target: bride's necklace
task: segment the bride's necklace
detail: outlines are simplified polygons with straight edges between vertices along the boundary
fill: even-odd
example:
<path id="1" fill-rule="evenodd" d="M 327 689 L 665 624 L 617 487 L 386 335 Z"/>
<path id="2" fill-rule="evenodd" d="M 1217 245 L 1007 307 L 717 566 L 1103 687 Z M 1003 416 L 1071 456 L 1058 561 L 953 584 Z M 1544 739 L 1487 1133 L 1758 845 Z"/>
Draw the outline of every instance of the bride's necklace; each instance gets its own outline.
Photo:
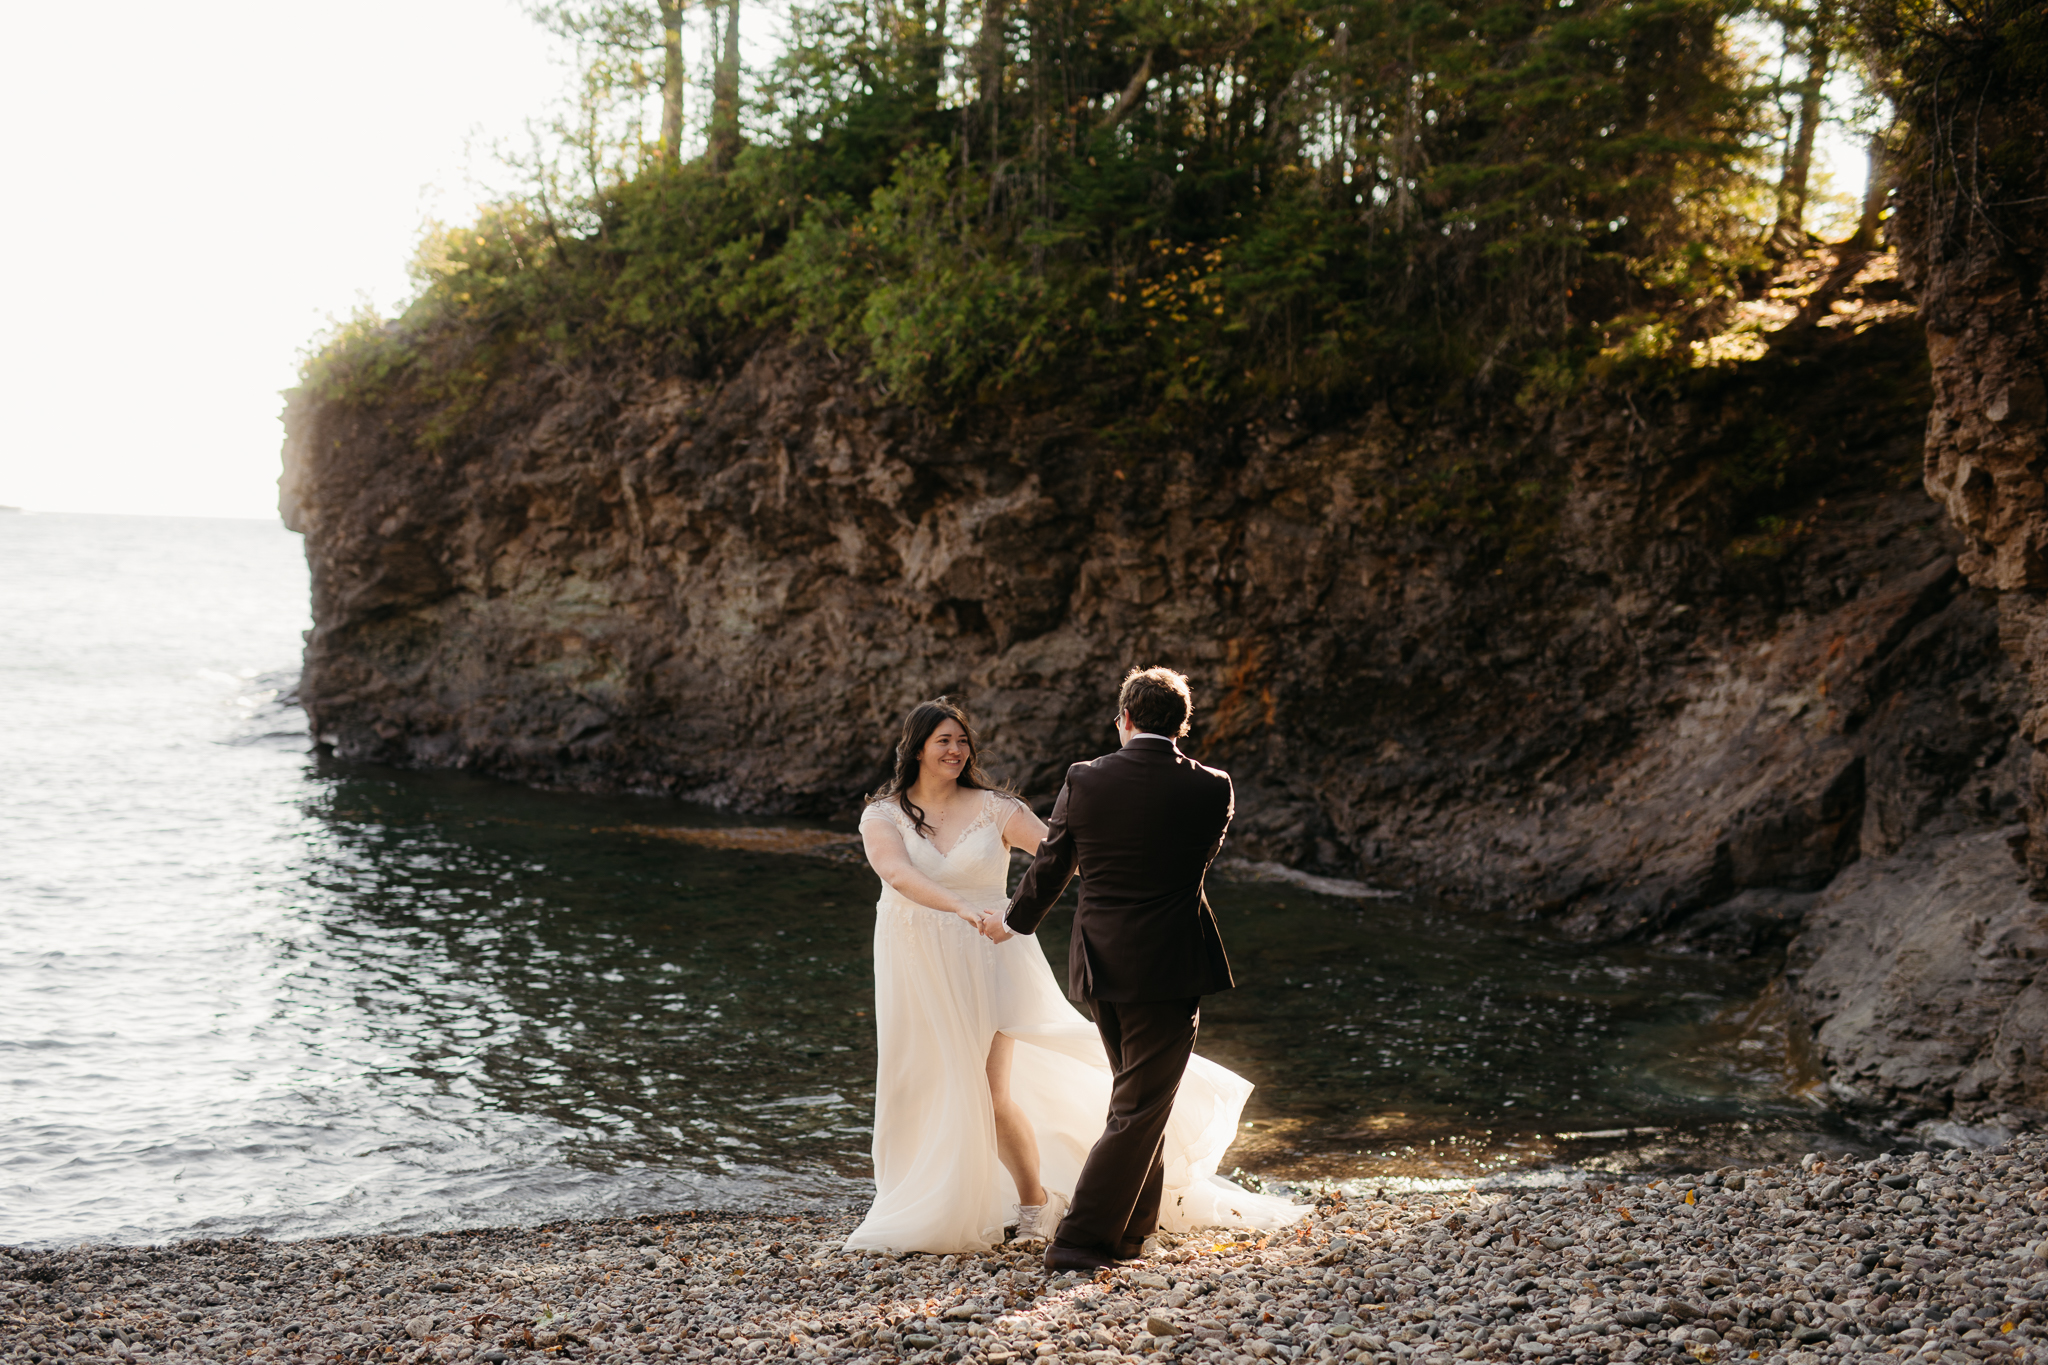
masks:
<path id="1" fill-rule="evenodd" d="M 927 812 L 926 821 L 932 828 L 935 833 L 947 823 L 951 805 L 956 803 L 961 799 L 958 787 L 944 798 L 946 804 L 942 806 L 935 802 L 923 803 Z"/>

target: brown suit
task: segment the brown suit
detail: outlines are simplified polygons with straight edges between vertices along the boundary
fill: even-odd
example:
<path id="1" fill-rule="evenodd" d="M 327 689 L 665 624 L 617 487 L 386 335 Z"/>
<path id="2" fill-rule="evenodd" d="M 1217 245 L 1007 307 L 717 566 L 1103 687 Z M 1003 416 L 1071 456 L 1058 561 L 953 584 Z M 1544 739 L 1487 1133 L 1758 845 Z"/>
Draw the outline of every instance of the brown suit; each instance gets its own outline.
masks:
<path id="1" fill-rule="evenodd" d="M 1163 1174 L 1160 1144 L 1198 1028 L 1200 996 L 1235 984 L 1202 884 L 1235 808 L 1229 775 L 1192 761 L 1166 740 L 1139 737 L 1115 753 L 1071 767 L 1038 850 L 1004 916 L 1014 932 L 1033 933 L 1077 871 L 1082 880 L 1069 957 L 1069 995 L 1092 1011 L 1115 1075 L 1106 1127 L 1083 1168 L 1070 1211 L 1055 1236 L 1058 1243 L 1128 1257 L 1157 1226 Z"/>

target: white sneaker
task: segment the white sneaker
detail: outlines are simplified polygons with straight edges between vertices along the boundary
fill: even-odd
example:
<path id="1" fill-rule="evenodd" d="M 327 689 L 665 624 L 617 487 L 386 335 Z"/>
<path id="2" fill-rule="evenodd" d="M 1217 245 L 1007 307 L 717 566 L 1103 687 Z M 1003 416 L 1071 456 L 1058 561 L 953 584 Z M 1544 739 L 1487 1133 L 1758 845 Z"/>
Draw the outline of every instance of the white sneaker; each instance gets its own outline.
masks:
<path id="1" fill-rule="evenodd" d="M 1018 1225 L 1015 1240 L 1020 1242 L 1050 1240 L 1068 1207 L 1068 1199 L 1056 1191 L 1048 1191 L 1044 1203 L 1039 1205 L 1020 1205 Z"/>

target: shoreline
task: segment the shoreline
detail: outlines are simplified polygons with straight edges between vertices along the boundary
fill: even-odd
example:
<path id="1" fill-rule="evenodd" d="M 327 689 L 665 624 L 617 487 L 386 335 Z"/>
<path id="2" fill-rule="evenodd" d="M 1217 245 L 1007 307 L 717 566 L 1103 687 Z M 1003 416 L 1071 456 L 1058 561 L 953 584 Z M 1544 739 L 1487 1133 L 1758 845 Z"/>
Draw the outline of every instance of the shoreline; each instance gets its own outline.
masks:
<path id="1" fill-rule="evenodd" d="M 1092 1279 L 1044 1275 L 1034 1249 L 1008 1246 L 981 1255 L 889 1257 L 838 1250 L 857 1213 L 682 1213 L 407 1236 L 202 1239 L 157 1247 L 0 1248 L 0 1359 L 67 1362 L 304 1361 L 484 1362 L 794 1359 L 872 1365 L 1169 1365 L 1332 1365 L 1449 1365 L 1464 1360 L 1578 1362 L 1759 1360 L 1812 1365 L 1834 1358 L 2048 1362 L 2048 1137 L 2026 1135 L 1993 1152 L 1926 1153 L 1718 1172 L 1639 1184 L 1589 1178 L 1555 1186 L 1319 1202 L 1308 1222 L 1279 1234 L 1161 1235 L 1152 1256 Z"/>

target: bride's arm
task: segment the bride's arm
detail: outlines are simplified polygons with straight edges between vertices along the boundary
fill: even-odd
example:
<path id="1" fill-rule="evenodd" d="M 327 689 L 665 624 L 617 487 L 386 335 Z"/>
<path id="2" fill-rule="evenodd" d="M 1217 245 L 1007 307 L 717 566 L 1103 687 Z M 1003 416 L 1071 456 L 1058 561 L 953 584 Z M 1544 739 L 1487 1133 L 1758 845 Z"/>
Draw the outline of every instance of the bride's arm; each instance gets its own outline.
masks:
<path id="1" fill-rule="evenodd" d="M 1014 805 L 1002 831 L 1004 841 L 1007 846 L 1021 850 L 1028 854 L 1035 854 L 1047 831 L 1047 827 L 1027 805 L 1018 800 Z"/>
<path id="2" fill-rule="evenodd" d="M 861 830 L 866 856 L 872 868 L 883 881 L 909 900 L 941 913 L 953 914 L 979 928 L 982 916 L 957 896 L 916 870 L 910 859 L 902 832 L 891 824 L 871 820 L 864 823 Z"/>

